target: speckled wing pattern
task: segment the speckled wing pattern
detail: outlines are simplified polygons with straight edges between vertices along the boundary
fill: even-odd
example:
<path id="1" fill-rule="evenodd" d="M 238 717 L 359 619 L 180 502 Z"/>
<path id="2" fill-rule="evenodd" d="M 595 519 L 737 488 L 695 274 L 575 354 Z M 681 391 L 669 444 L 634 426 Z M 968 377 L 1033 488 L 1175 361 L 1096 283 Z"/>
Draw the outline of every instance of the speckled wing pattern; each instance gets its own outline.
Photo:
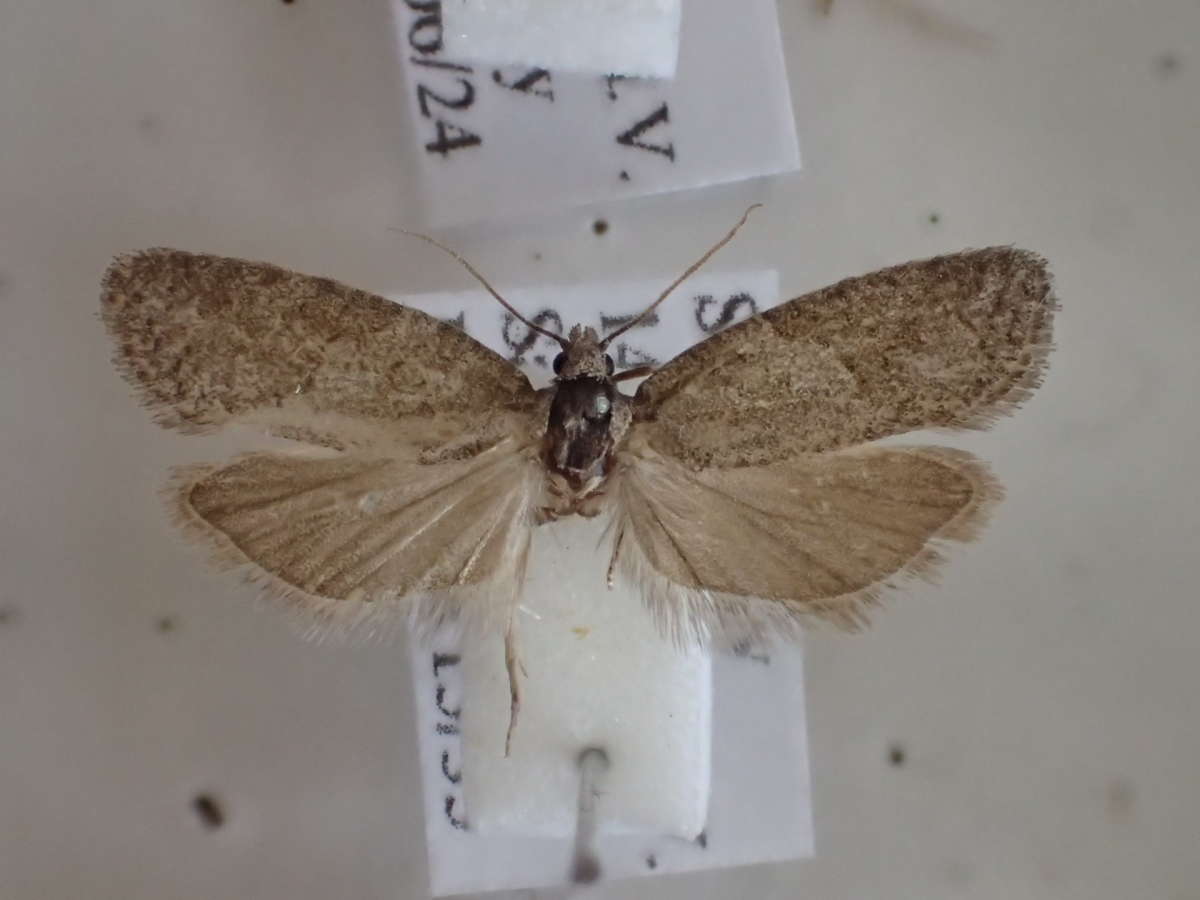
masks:
<path id="1" fill-rule="evenodd" d="M 845 281 L 775 307 L 695 346 L 645 379 L 635 397 L 635 424 L 622 459 L 617 516 L 616 566 L 645 588 L 651 607 L 672 633 L 686 637 L 741 633 L 794 622 L 811 613 L 848 628 L 860 624 L 883 588 L 903 574 L 930 575 L 942 541 L 972 538 L 1000 491 L 981 462 L 962 452 L 936 448 L 863 448 L 877 439 L 925 428 L 982 428 L 1016 407 L 1040 381 L 1049 350 L 1052 315 L 1056 306 L 1044 260 L 1026 251 L 1000 247 L 912 262 Z"/>
<path id="2" fill-rule="evenodd" d="M 449 324 L 371 294 L 267 264 L 156 248 L 116 258 L 103 280 L 102 316 L 116 345 L 115 362 L 163 426 L 201 433 L 228 424 L 255 424 L 298 442 L 296 453 L 253 453 L 225 465 L 190 467 L 177 471 L 170 493 L 178 520 L 225 564 L 243 567 L 248 575 L 328 624 L 378 623 L 382 613 L 419 609 L 432 618 L 449 611 L 449 598 L 492 591 L 499 605 L 515 601 L 528 548 L 537 466 L 528 449 L 534 440 L 535 393 L 520 370 Z"/>
<path id="3" fill-rule="evenodd" d="M 102 316 L 116 345 L 115 363 L 162 425 L 198 432 L 233 421 L 266 418 L 283 432 L 289 420 L 302 429 L 310 428 L 316 415 L 387 423 L 411 417 L 476 417 L 507 409 L 527 409 L 535 396 L 526 378 L 516 367 L 457 328 L 427 315 L 326 278 L 312 277 L 264 263 L 165 249 L 154 249 L 116 257 L 103 279 Z"/>
<path id="4" fill-rule="evenodd" d="M 1043 259 L 1029 252 L 1008 248 L 992 248 L 912 262 L 842 282 L 780 305 L 713 336 L 665 365 L 640 384 L 635 399 L 635 418 L 646 425 L 653 443 L 690 464 L 721 467 L 768 464 L 801 453 L 834 450 L 913 430 L 937 427 L 977 427 L 1012 409 L 1039 382 L 1048 352 L 1054 303 Z"/>

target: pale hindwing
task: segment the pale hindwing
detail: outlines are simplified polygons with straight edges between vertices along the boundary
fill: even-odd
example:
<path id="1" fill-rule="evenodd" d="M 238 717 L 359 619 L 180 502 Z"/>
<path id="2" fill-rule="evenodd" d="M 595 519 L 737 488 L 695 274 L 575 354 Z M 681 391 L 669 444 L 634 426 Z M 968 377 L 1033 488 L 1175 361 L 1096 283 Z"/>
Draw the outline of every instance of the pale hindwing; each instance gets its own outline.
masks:
<path id="1" fill-rule="evenodd" d="M 704 643 L 713 638 L 738 640 L 770 632 L 791 632 L 808 617 L 819 617 L 847 629 L 863 625 L 881 590 L 902 574 L 929 576 L 939 559 L 940 542 L 971 540 L 1000 491 L 982 463 L 966 452 L 936 447 L 864 448 L 825 454 L 806 454 L 770 466 L 693 470 L 644 446 L 624 453 L 617 483 L 613 542 L 617 569 L 643 590 L 648 605 L 664 631 L 682 643 Z"/>
<path id="2" fill-rule="evenodd" d="M 1052 314 L 1056 306 L 1044 260 L 1031 252 L 1001 247 L 912 262 L 842 282 L 781 305 L 715 335 L 668 363 L 644 381 L 635 396 L 635 416 L 648 439 L 661 451 L 698 466 L 763 465 L 806 453 L 834 450 L 917 429 L 981 427 L 1013 409 L 1039 383 L 1050 347 Z"/>
<path id="3" fill-rule="evenodd" d="M 526 377 L 514 366 L 458 329 L 426 314 L 323 278 L 308 276 L 267 264 L 168 249 L 154 249 L 116 257 L 103 280 L 102 316 L 115 343 L 117 366 L 163 426 L 201 432 L 231 421 L 267 424 L 276 434 L 340 448 L 355 443 L 355 431 L 343 428 L 345 420 L 392 422 L 408 417 L 442 416 L 467 420 L 504 410 L 529 409 L 535 397 Z"/>
<path id="4" fill-rule="evenodd" d="M 403 624 L 410 613 L 420 624 L 432 624 L 450 616 L 487 628 L 503 627 L 523 581 L 532 525 L 531 506 L 540 484 L 540 469 L 516 440 L 511 438 L 467 459 L 425 465 L 415 458 L 341 454 L 328 458 L 255 452 L 221 466 L 194 466 L 177 470 L 172 489 L 178 517 L 188 532 L 213 547 L 218 563 L 246 567 L 249 577 L 314 617 L 311 621 L 336 631 L 365 625 L 372 629 Z"/>

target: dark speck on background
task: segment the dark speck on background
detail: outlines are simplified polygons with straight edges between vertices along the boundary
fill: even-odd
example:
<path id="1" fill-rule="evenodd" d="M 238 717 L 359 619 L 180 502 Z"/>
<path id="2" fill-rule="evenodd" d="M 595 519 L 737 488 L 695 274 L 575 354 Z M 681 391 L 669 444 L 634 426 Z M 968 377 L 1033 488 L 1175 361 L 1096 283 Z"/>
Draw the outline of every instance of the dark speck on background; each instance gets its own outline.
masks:
<path id="1" fill-rule="evenodd" d="M 928 216 L 928 222 L 932 225 L 936 225 L 940 223 L 941 219 L 940 213 L 933 211 Z"/>
<path id="2" fill-rule="evenodd" d="M 205 792 L 194 797 L 191 804 L 194 811 L 204 826 L 210 830 L 216 830 L 223 826 L 225 819 L 225 814 L 220 802 L 212 795 Z"/>
<path id="3" fill-rule="evenodd" d="M 950 860 L 944 867 L 945 878 L 950 885 L 957 888 L 965 888 L 975 880 L 975 868 L 970 862 L 963 860 Z"/>
<path id="4" fill-rule="evenodd" d="M 653 870 L 657 868 L 657 860 L 655 854 L 651 854 L 646 857 L 646 862 L 647 868 Z"/>
<path id="5" fill-rule="evenodd" d="M 1179 57 L 1174 53 L 1170 52 L 1166 52 L 1156 57 L 1155 66 L 1160 76 L 1166 78 L 1172 77 L 1178 73 L 1182 67 L 1182 63 Z"/>
<path id="6" fill-rule="evenodd" d="M 146 112 L 137 119 L 136 128 L 139 134 L 146 140 L 155 144 L 160 138 L 163 130 L 161 117 L 157 114 L 153 112 Z"/>
<path id="7" fill-rule="evenodd" d="M 898 743 L 894 743 L 889 746 L 888 753 L 888 761 L 891 766 L 899 768 L 903 766 L 906 760 L 906 752 L 903 746 Z"/>
<path id="8" fill-rule="evenodd" d="M 602 236 L 608 232 L 609 228 L 609 223 L 603 218 L 594 220 L 592 227 L 593 232 L 598 236 Z"/>
<path id="9" fill-rule="evenodd" d="M 156 620 L 156 630 L 161 633 L 169 633 L 175 631 L 178 626 L 177 620 L 172 616 L 163 616 Z"/>
<path id="10" fill-rule="evenodd" d="M 1130 821 L 1133 815 L 1136 799 L 1136 791 L 1134 785 L 1128 779 L 1118 778 L 1111 781 L 1106 788 L 1105 797 L 1105 808 L 1109 820 L 1115 823 L 1124 823 Z"/>

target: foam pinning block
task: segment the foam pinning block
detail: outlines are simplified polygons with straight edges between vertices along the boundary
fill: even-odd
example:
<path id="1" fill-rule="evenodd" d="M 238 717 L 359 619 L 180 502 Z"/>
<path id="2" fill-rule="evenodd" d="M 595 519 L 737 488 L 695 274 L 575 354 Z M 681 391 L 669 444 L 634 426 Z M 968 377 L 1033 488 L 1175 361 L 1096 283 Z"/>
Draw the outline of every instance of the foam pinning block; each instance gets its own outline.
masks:
<path id="1" fill-rule="evenodd" d="M 676 648 L 659 633 L 636 591 L 618 585 L 609 590 L 604 582 L 609 549 L 602 536 L 606 521 L 571 517 L 535 530 L 528 577 L 518 618 L 521 657 L 529 675 L 521 679 L 524 693 L 510 758 L 504 758 L 504 741 L 509 719 L 509 687 L 499 640 L 466 643 L 463 653 L 464 696 L 470 700 L 463 713 L 464 798 L 469 822 L 478 832 L 570 837 L 576 820 L 581 753 L 589 748 L 603 749 L 610 763 L 596 811 L 600 832 L 624 829 L 694 839 L 705 827 L 709 789 L 710 757 L 711 665 L 707 653 Z"/>
<path id="2" fill-rule="evenodd" d="M 678 58 L 681 9 L 679 0 L 442 0 L 443 40 L 447 51 L 459 58 L 496 64 L 535 64 L 548 69 L 659 78 L 673 78 Z"/>

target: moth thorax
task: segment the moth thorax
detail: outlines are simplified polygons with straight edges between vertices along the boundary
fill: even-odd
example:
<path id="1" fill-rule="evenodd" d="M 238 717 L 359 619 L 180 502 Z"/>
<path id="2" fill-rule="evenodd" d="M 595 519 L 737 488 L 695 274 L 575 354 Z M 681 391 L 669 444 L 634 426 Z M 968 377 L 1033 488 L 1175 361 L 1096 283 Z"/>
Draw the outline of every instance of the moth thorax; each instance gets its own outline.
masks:
<path id="1" fill-rule="evenodd" d="M 579 486 L 595 477 L 604 475 L 607 458 L 613 449 L 613 437 L 611 429 L 615 389 L 609 381 L 591 376 L 558 381 L 549 413 L 545 445 L 546 466 L 566 477 L 573 486 Z"/>

